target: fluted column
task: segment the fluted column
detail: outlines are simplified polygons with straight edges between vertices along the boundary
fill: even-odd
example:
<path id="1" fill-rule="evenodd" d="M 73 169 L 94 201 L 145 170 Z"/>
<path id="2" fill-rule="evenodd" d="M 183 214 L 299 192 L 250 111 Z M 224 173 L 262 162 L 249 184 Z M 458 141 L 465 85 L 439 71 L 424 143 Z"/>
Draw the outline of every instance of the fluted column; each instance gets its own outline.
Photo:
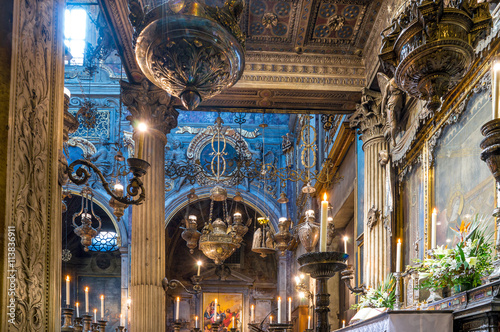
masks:
<path id="1" fill-rule="evenodd" d="M 171 129 L 176 127 L 178 113 L 170 105 L 170 98 L 168 94 L 145 81 L 140 85 L 132 85 L 121 81 L 123 95 L 122 100 L 131 113 L 129 119 L 134 127 L 140 122 L 145 122 L 149 130 L 144 134 L 143 153 L 142 158 L 149 162 L 151 166 L 143 180 L 146 193 L 146 199 L 142 205 L 133 207 L 132 216 L 131 255 L 131 278 L 130 293 L 132 301 L 131 306 L 131 328 L 135 331 L 165 331 L 165 296 L 162 286 L 162 280 L 165 275 L 165 271 L 164 192 L 164 149 L 167 142 L 166 135 Z M 134 137 L 137 147 L 139 138 L 136 131 Z"/>
<path id="2" fill-rule="evenodd" d="M 387 151 L 388 145 L 384 135 L 384 128 L 386 124 L 385 114 L 380 109 L 380 93 L 365 89 L 363 92 L 361 104 L 357 104 L 356 111 L 350 118 L 350 126 L 357 129 L 364 143 L 363 146 L 365 162 L 364 177 L 364 259 L 364 275 L 365 285 L 373 287 L 380 285 L 390 270 L 390 254 L 391 248 L 390 225 L 386 228 L 382 219 L 386 194 L 386 166 L 379 161 L 380 152 Z"/>

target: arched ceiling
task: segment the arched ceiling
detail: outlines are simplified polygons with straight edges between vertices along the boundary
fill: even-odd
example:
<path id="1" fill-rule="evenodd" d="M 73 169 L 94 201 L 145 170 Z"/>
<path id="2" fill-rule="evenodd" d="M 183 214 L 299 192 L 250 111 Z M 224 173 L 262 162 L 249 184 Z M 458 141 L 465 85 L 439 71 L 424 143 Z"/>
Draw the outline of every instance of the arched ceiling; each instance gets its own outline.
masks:
<path id="1" fill-rule="evenodd" d="M 336 113 L 351 113 L 361 96 L 361 89 L 367 85 L 378 65 L 377 55 L 380 41 L 380 31 L 387 23 L 387 18 L 396 0 L 246 0 L 245 9 L 240 25 L 246 36 L 246 64 L 242 79 L 236 85 L 217 96 L 202 103 L 197 110 L 248 111 L 261 111 L 297 113 L 306 111 Z M 98 0 L 123 61 L 124 67 L 131 82 L 141 82 L 143 76 L 136 62 L 132 43 L 133 29 L 128 19 L 129 12 L 126 0 Z M 262 19 L 265 14 L 276 15 L 278 21 L 277 26 L 266 28 L 262 24 Z M 165 0 L 144 0 L 143 5 L 154 7 Z M 342 22 L 342 27 L 337 31 L 329 24 L 336 20 Z"/>

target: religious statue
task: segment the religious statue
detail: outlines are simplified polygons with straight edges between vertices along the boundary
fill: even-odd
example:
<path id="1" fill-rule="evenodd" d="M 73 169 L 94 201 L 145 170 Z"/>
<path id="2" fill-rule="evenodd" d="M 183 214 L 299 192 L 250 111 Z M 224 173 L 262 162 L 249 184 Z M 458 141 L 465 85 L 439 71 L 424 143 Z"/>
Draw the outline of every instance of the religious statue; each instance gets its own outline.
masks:
<path id="1" fill-rule="evenodd" d="M 271 232 L 269 230 L 266 235 L 266 240 L 265 242 L 266 248 L 272 248 L 273 250 L 274 246 L 274 242 L 272 238 Z"/>
<path id="2" fill-rule="evenodd" d="M 254 233 L 253 241 L 252 246 L 252 248 L 257 248 L 261 247 L 262 236 L 262 232 L 261 228 L 258 228 Z"/>
<path id="3" fill-rule="evenodd" d="M 382 91 L 381 112 L 386 113 L 386 125 L 384 131 L 384 137 L 392 143 L 392 147 L 396 145 L 395 139 L 399 129 L 403 108 L 404 110 L 406 96 L 405 92 L 398 87 L 394 78 L 390 78 L 382 73 L 378 73 L 377 78 Z"/>

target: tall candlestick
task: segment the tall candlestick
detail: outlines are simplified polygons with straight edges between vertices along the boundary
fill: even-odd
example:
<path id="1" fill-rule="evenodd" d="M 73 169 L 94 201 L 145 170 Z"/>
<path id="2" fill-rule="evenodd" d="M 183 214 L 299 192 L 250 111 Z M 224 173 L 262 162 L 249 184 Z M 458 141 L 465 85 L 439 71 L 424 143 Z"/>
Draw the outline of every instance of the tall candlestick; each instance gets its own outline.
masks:
<path id="1" fill-rule="evenodd" d="M 88 294 L 89 288 L 87 287 L 85 287 L 85 313 L 88 314 L 89 312 L 89 305 Z"/>
<path id="2" fill-rule="evenodd" d="M 396 272 L 401 272 L 401 239 L 398 239 L 397 247 L 396 258 Z"/>
<path id="3" fill-rule="evenodd" d="M 124 326 L 125 325 L 124 322 L 123 316 L 120 312 L 119 318 L 120 316 L 120 326 Z"/>
<path id="4" fill-rule="evenodd" d="M 251 305 L 251 309 L 250 322 L 253 322 L 254 320 L 254 316 L 255 308 L 253 304 Z"/>
<path id="5" fill-rule="evenodd" d="M 437 228 L 436 230 L 437 220 L 437 211 L 435 207 L 433 210 L 431 224 L 431 249 L 437 248 L 436 247 L 436 234 Z"/>
<path id="6" fill-rule="evenodd" d="M 103 320 L 104 316 L 104 295 L 102 295 L 100 296 L 101 302 L 101 320 Z"/>
<path id="7" fill-rule="evenodd" d="M 77 302 L 75 303 L 76 309 L 76 317 L 80 317 L 79 312 L 79 302 Z"/>
<path id="8" fill-rule="evenodd" d="M 138 124 L 137 128 L 139 132 L 139 141 L 137 155 L 136 157 L 140 159 L 144 158 L 143 157 L 143 153 L 144 137 L 145 133 L 147 130 L 147 125 L 144 123 L 142 122 Z"/>
<path id="9" fill-rule="evenodd" d="M 97 309 L 95 309 L 93 310 L 94 314 L 94 323 L 98 322 L 97 321 Z"/>
<path id="10" fill-rule="evenodd" d="M 292 305 L 292 299 L 290 296 L 288 299 L 288 322 L 290 323 L 292 319 L 291 320 L 291 315 L 292 309 L 291 311 Z"/>
<path id="11" fill-rule="evenodd" d="M 328 204 L 326 192 L 324 195 L 324 199 L 321 203 L 321 220 L 320 241 L 320 252 L 326 252 L 327 250 L 327 229 L 328 223 L 327 219 L 328 215 Z"/>
<path id="12" fill-rule="evenodd" d="M 346 236 L 345 235 L 343 239 L 344 241 L 344 252 L 347 253 L 347 247 L 348 237 Z"/>
<path id="13" fill-rule="evenodd" d="M 497 119 L 500 118 L 500 58 L 497 57 L 493 60 L 492 65 L 491 81 L 492 87 L 492 103 L 493 119 Z"/>
<path id="14" fill-rule="evenodd" d="M 311 317 L 309 314 L 308 319 L 308 328 L 310 331 L 311 327 Z"/>
<path id="15" fill-rule="evenodd" d="M 70 304 L 70 277 L 71 276 L 67 275 L 66 280 L 66 305 L 69 306 Z"/>
<path id="16" fill-rule="evenodd" d="M 198 265 L 197 272 L 197 276 L 200 276 L 200 271 L 202 263 L 200 260 L 198 261 L 197 262 L 197 267 Z"/>
<path id="17" fill-rule="evenodd" d="M 198 316 L 195 316 L 195 328 L 198 328 Z"/>
<path id="18" fill-rule="evenodd" d="M 177 297 L 176 300 L 176 304 L 175 319 L 176 321 L 179 320 L 179 316 L 180 304 L 180 297 Z"/>
<path id="19" fill-rule="evenodd" d="M 281 324 L 281 297 L 278 297 L 278 305 L 277 320 L 278 324 Z"/>

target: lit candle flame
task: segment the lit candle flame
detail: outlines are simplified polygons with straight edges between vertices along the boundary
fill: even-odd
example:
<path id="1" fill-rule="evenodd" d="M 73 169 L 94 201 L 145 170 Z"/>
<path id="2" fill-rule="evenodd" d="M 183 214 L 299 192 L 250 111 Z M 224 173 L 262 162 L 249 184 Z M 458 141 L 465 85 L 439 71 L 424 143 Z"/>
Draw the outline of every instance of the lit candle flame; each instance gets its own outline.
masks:
<path id="1" fill-rule="evenodd" d="M 324 196 L 324 201 L 327 201 L 327 195 L 325 191 Z"/>

